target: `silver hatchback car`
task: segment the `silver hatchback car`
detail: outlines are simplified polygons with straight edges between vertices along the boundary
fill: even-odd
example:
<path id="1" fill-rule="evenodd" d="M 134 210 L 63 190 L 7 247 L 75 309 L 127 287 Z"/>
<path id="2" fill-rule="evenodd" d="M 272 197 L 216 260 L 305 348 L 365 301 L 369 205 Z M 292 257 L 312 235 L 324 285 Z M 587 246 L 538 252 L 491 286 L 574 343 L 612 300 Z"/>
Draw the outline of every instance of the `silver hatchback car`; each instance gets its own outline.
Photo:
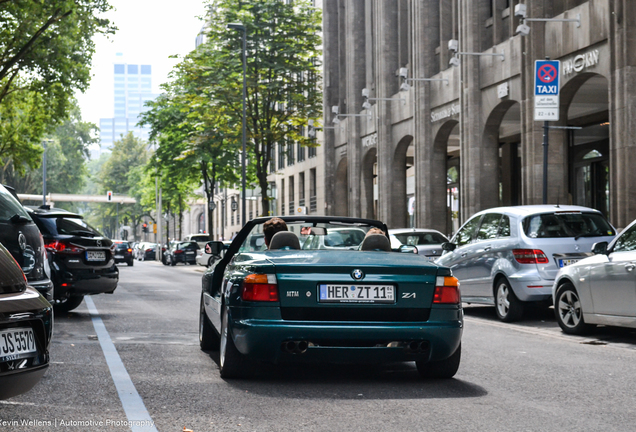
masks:
<path id="1" fill-rule="evenodd" d="M 552 295 L 552 286 L 559 269 L 592 255 L 591 248 L 594 243 L 605 241 L 610 242 L 616 235 L 615 229 L 599 211 L 585 207 L 571 206 L 536 205 L 495 208 L 479 212 L 472 217 L 458 230 L 449 243 L 443 245 L 444 253 L 435 263 L 450 267 L 460 282 L 462 302 L 495 305 L 498 317 L 506 323 L 522 318 L 525 302 L 550 302 Z"/>

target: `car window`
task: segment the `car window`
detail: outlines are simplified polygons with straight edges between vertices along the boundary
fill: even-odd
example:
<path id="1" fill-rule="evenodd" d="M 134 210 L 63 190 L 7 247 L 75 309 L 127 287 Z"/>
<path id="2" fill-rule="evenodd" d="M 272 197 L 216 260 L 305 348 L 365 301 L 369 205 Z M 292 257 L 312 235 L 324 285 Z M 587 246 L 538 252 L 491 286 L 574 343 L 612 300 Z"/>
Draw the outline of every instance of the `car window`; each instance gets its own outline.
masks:
<path id="1" fill-rule="evenodd" d="M 394 234 L 395 236 L 402 244 L 415 246 L 418 245 L 432 245 L 441 244 L 448 241 L 445 237 L 438 233 L 432 232 L 408 232 L 406 233 L 400 233 Z"/>
<path id="2" fill-rule="evenodd" d="M 523 228 L 526 235 L 531 238 L 545 238 L 609 236 L 615 235 L 615 232 L 605 217 L 597 213 L 571 212 L 557 212 L 528 216 L 523 221 Z"/>
<path id="3" fill-rule="evenodd" d="M 632 225 L 629 229 L 620 234 L 620 236 L 618 237 L 613 249 L 612 252 L 636 251 L 636 225 Z"/>
<path id="4" fill-rule="evenodd" d="M 184 242 L 179 244 L 177 248 L 181 250 L 194 250 L 199 249 L 199 248 L 198 244 L 194 241 L 190 241 L 192 242 Z"/>
<path id="5" fill-rule="evenodd" d="M 103 236 L 100 232 L 91 226 L 82 219 L 75 217 L 54 217 L 50 218 L 44 217 L 38 217 L 36 222 L 43 234 L 52 236 L 65 235 L 76 235 Z"/>
<path id="6" fill-rule="evenodd" d="M 12 217 L 16 215 L 16 214 L 25 218 L 31 221 L 31 218 L 27 212 L 22 206 L 8 190 L 1 185 L 0 186 L 0 222 L 9 222 Z"/>
<path id="7" fill-rule="evenodd" d="M 510 221 L 509 216 L 505 215 L 502 215 L 502 217 L 499 225 L 500 225 L 499 233 L 498 237 L 509 237 L 511 236 L 511 232 Z"/>
<path id="8" fill-rule="evenodd" d="M 499 227 L 499 222 L 501 218 L 501 214 L 495 213 L 491 213 L 483 216 L 479 229 L 477 233 L 477 240 L 487 240 L 496 238 L 498 233 Z"/>
<path id="9" fill-rule="evenodd" d="M 455 238 L 455 242 L 458 246 L 462 246 L 467 244 L 471 242 L 473 234 L 481 217 L 482 216 L 477 216 L 467 222 L 457 233 Z"/>

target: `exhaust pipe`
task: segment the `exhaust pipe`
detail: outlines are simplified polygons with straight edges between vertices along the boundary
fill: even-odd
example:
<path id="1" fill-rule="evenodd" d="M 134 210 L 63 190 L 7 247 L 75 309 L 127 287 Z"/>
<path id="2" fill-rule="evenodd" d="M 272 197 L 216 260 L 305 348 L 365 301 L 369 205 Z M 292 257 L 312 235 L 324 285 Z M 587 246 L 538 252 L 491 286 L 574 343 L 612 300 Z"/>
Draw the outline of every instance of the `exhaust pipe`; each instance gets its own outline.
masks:
<path id="1" fill-rule="evenodd" d="M 429 351 L 429 342 L 427 341 L 410 341 L 405 344 L 405 348 L 408 353 L 424 353 Z"/>
<path id="2" fill-rule="evenodd" d="M 290 354 L 303 354 L 307 351 L 309 344 L 307 341 L 288 341 L 283 343 L 281 346 L 282 350 Z"/>

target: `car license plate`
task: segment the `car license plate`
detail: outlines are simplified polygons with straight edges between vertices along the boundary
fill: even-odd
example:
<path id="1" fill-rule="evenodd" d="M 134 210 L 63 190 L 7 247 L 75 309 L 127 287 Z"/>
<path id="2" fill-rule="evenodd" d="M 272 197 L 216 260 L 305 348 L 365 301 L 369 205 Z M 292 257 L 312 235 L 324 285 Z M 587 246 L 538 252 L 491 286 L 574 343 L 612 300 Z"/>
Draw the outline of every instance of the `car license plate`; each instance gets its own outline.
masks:
<path id="1" fill-rule="evenodd" d="M 559 267 L 562 268 L 575 263 L 579 261 L 579 259 L 560 259 L 558 260 L 559 264 Z"/>
<path id="2" fill-rule="evenodd" d="M 332 303 L 394 303 L 395 299 L 394 286 L 390 285 L 353 285 L 331 284 L 321 284 L 319 287 L 319 302 Z"/>
<path id="3" fill-rule="evenodd" d="M 86 260 L 89 261 L 105 261 L 106 259 L 106 253 L 103 251 L 87 251 L 86 254 Z"/>
<path id="4" fill-rule="evenodd" d="M 29 328 L 10 328 L 12 329 L 0 330 L 0 362 L 18 359 L 26 357 L 30 357 L 29 353 L 37 352 L 33 329 Z"/>
<path id="5" fill-rule="evenodd" d="M 186 252 L 186 254 L 191 255 L 192 255 L 196 252 L 192 251 L 190 252 Z"/>
<path id="6" fill-rule="evenodd" d="M 122 259 L 120 258 L 124 258 L 124 256 L 122 255 L 115 255 L 115 258 Z"/>

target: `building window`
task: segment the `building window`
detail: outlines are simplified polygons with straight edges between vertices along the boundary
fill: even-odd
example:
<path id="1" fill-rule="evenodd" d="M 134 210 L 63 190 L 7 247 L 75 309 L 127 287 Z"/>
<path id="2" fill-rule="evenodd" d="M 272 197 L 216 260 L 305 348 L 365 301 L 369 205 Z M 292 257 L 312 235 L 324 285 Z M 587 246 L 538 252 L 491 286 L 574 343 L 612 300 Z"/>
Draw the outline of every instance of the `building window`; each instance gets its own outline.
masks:
<path id="1" fill-rule="evenodd" d="M 139 73 L 138 70 L 138 65 L 126 65 L 128 66 L 127 69 L 128 74 L 132 74 L 135 75 Z"/>
<path id="2" fill-rule="evenodd" d="M 141 74 L 146 75 L 150 75 L 151 73 L 151 65 L 141 65 Z"/>
<path id="3" fill-rule="evenodd" d="M 123 64 L 115 64 L 114 67 L 114 73 L 117 74 L 125 74 L 125 65 Z"/>
<path id="4" fill-rule="evenodd" d="M 289 183 L 288 187 L 289 193 L 289 214 L 292 215 L 294 214 L 295 206 L 295 181 L 294 176 L 290 176 L 289 179 Z"/>
<path id="5" fill-rule="evenodd" d="M 317 169 L 313 168 L 310 171 L 310 178 L 309 182 L 310 194 L 310 210 L 309 208 L 310 213 L 316 212 L 317 210 L 316 184 L 316 170 Z"/>
<path id="6" fill-rule="evenodd" d="M 299 190 L 299 206 L 305 206 L 305 173 L 300 171 L 299 176 L 298 188 Z"/>
<path id="7" fill-rule="evenodd" d="M 269 168 L 269 172 L 272 173 L 276 171 L 275 151 L 275 148 L 273 144 L 270 148 L 270 153 Z"/>
<path id="8" fill-rule="evenodd" d="M 299 143 L 297 143 L 297 159 L 299 163 L 304 161 L 305 159 L 305 147 L 304 147 Z"/>
<path id="9" fill-rule="evenodd" d="M 295 146 L 292 142 L 288 142 L 287 147 L 287 158 L 288 160 L 287 165 L 289 166 L 294 165 L 295 161 Z"/>
<path id="10" fill-rule="evenodd" d="M 309 147 L 308 150 L 308 158 L 311 158 L 316 156 L 316 147 Z"/>
<path id="11" fill-rule="evenodd" d="M 285 181 L 283 178 L 281 181 L 281 188 L 280 192 L 281 202 L 281 215 L 285 216 Z"/>
<path id="12" fill-rule="evenodd" d="M 282 144 L 278 144 L 278 169 L 283 169 L 285 166 L 285 158 L 284 145 Z"/>

